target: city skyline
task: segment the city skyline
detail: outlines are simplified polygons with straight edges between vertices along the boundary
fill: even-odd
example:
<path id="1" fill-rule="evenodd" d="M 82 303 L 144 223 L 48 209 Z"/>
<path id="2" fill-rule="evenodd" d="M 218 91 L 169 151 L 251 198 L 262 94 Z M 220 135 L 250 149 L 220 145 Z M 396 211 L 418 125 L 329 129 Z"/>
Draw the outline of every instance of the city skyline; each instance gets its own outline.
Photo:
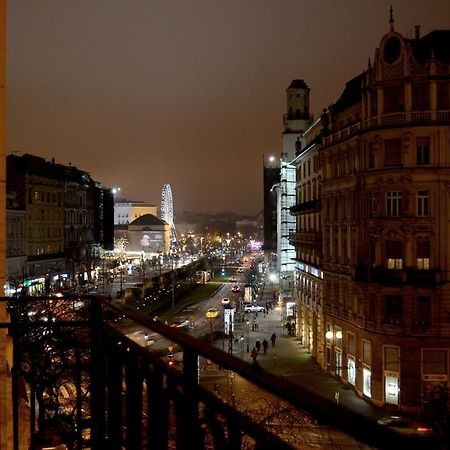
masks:
<path id="1" fill-rule="evenodd" d="M 226 210 L 253 215 L 262 209 L 262 155 L 279 155 L 281 150 L 282 116 L 286 111 L 286 89 L 292 79 L 303 78 L 311 89 L 311 112 L 317 117 L 322 109 L 338 99 L 346 82 L 366 68 L 382 35 L 388 31 L 389 5 L 394 7 L 395 29 L 413 37 L 415 25 L 422 25 L 422 36 L 435 29 L 448 28 L 448 5 L 446 1 L 425 2 L 415 1 L 347 2 L 345 10 L 333 0 L 301 5 L 299 1 L 267 2 L 248 1 L 244 4 L 195 0 L 174 6 L 165 2 L 135 1 L 133 5 L 117 2 L 78 2 L 74 4 L 46 1 L 31 5 L 24 1 L 10 2 L 8 14 L 8 120 L 7 153 L 30 153 L 65 164 L 71 163 L 108 186 L 121 186 L 121 197 L 159 204 L 162 186 L 167 182 L 172 186 L 175 211 L 214 212 Z"/>

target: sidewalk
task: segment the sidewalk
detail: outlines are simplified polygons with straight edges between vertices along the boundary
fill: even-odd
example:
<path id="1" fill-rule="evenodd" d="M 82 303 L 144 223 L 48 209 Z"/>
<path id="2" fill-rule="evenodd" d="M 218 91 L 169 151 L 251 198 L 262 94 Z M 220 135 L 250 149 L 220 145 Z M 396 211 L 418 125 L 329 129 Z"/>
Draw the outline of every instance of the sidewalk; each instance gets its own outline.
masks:
<path id="1" fill-rule="evenodd" d="M 252 331 L 253 313 L 248 327 L 246 323 L 235 322 L 235 336 L 238 340 L 243 335 L 244 342 L 235 343 L 233 347 L 233 354 L 251 363 L 251 353 L 257 339 L 262 343 L 265 338 L 270 344 L 265 355 L 262 346 L 257 357 L 258 364 L 266 371 L 288 378 L 292 382 L 300 384 L 312 390 L 315 394 L 335 401 L 335 394 L 339 393 L 339 403 L 359 414 L 366 416 L 375 420 L 394 413 L 386 408 L 377 407 L 359 397 L 351 386 L 345 385 L 329 374 L 323 371 L 295 336 L 289 336 L 282 320 L 281 307 L 276 307 L 267 314 L 258 313 L 256 319 L 259 326 L 257 331 Z M 262 299 L 259 303 L 265 305 L 266 300 L 273 300 L 273 288 L 266 286 L 263 292 Z M 277 337 L 274 348 L 271 342 L 271 335 L 275 332 Z M 249 340 L 249 352 L 247 352 L 247 336 Z"/>

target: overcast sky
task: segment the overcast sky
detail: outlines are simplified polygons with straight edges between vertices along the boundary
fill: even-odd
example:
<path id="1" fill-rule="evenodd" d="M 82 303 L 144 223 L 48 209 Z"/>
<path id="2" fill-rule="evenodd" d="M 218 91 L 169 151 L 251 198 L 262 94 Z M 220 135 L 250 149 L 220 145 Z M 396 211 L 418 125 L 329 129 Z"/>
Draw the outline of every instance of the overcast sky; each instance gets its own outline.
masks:
<path id="1" fill-rule="evenodd" d="M 393 5 L 396 31 L 413 36 L 414 24 L 422 25 L 422 35 L 434 30 L 450 28 L 450 0 L 240 0 L 10 0 L 8 4 L 8 152 L 31 153 L 65 164 L 70 162 L 107 186 L 120 186 L 124 197 L 159 204 L 162 186 L 168 182 L 172 187 L 175 211 L 197 211 L 212 212 L 228 210 L 255 215 L 262 207 L 262 156 L 281 152 L 282 116 L 286 108 L 286 89 L 292 79 L 303 78 L 311 89 L 310 100 L 312 112 L 317 116 L 322 108 L 337 100 L 346 82 L 365 69 L 383 35 L 388 31 L 389 5 Z"/>

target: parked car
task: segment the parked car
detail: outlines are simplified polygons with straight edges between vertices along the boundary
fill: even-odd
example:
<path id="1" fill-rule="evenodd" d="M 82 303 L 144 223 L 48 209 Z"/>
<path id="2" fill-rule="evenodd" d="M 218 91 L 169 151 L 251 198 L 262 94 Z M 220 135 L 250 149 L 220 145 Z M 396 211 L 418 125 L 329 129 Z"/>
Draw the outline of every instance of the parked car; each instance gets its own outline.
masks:
<path id="1" fill-rule="evenodd" d="M 255 305 L 244 305 L 244 312 L 263 312 L 265 308 L 263 306 Z"/>

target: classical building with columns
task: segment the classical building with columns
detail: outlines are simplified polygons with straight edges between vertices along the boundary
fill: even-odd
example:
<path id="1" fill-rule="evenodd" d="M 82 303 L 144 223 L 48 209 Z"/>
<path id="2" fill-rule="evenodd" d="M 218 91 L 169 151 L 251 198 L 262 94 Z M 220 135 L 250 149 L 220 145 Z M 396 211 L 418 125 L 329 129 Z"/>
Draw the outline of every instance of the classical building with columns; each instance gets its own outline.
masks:
<path id="1" fill-rule="evenodd" d="M 407 38 L 395 30 L 391 14 L 390 29 L 383 37 L 367 70 L 348 81 L 340 98 L 325 111 L 316 126 L 322 130 L 315 142 L 309 143 L 305 132 L 302 136 L 304 144 L 297 163 L 297 202 L 291 210 L 297 217 L 297 231 L 291 234 L 291 241 L 296 247 L 296 289 L 298 299 L 300 336 L 323 368 L 354 388 L 359 395 L 378 405 L 388 404 L 410 411 L 429 411 L 439 398 L 445 399 L 449 384 L 450 318 L 450 103 L 450 30 L 436 30 L 422 37 L 418 27 L 414 38 Z"/>

